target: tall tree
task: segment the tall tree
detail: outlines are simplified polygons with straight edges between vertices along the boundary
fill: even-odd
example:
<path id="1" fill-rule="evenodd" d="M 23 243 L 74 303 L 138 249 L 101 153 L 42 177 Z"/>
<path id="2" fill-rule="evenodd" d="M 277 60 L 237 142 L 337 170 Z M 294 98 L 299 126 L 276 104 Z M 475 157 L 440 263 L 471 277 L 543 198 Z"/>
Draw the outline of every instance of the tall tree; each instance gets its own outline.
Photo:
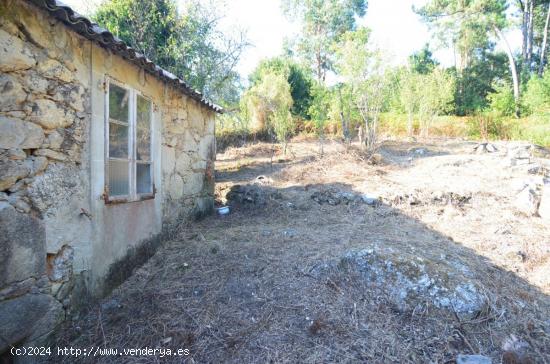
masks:
<path id="1" fill-rule="evenodd" d="M 520 86 L 520 80 L 513 52 L 504 34 L 504 30 L 508 25 L 507 14 L 507 0 L 429 0 L 425 6 L 415 10 L 433 27 L 444 37 L 449 38 L 456 44 L 468 44 L 468 52 L 465 52 L 465 56 L 469 57 L 474 49 L 475 40 L 484 39 L 485 45 L 489 40 L 489 35 L 494 35 L 504 44 L 512 77 L 513 90 L 518 112 L 519 112 Z M 460 74 L 465 67 L 463 65 L 457 68 Z"/>
<path id="2" fill-rule="evenodd" d="M 407 115 L 407 132 L 408 136 L 412 136 L 413 132 L 413 117 L 418 112 L 419 100 L 419 96 L 422 86 L 420 82 L 420 78 L 418 73 L 414 72 L 409 68 L 405 68 L 400 75 L 399 92 L 399 100 L 403 109 Z"/>
<path id="3" fill-rule="evenodd" d="M 245 92 L 241 100 L 241 106 L 245 114 L 249 117 L 255 118 L 257 130 L 265 130 L 270 134 L 274 134 L 278 140 L 282 143 L 286 153 L 286 147 L 288 138 L 293 130 L 293 120 L 290 111 L 292 104 L 292 99 L 290 91 L 290 86 L 287 80 L 286 76 L 271 69 L 267 69 L 261 75 L 257 83 Z"/>
<path id="4" fill-rule="evenodd" d="M 92 17 L 97 23 L 107 28 L 117 36 L 160 66 L 172 72 L 209 97 L 214 98 L 226 105 L 237 102 L 239 75 L 235 70 L 237 63 L 248 44 L 244 33 L 239 32 L 235 35 L 228 35 L 220 30 L 220 15 L 213 3 L 194 0 L 187 1 L 179 12 L 174 0 L 153 0 L 149 1 L 131 0 L 108 0 L 103 2 Z"/>
<path id="5" fill-rule="evenodd" d="M 288 57 L 276 57 L 268 59 L 262 60 L 249 77 L 250 84 L 254 85 L 261 81 L 264 74 L 271 71 L 284 76 L 290 85 L 293 104 L 291 111 L 293 116 L 297 116 L 303 119 L 309 119 L 309 108 L 312 102 L 312 85 L 313 81 L 311 71 L 307 68 L 300 65 Z"/>
<path id="6" fill-rule="evenodd" d="M 521 14 L 522 19 L 521 22 L 522 44 L 522 57 L 524 73 L 527 75 L 531 67 L 531 63 L 533 47 L 533 30 L 534 8 L 535 0 L 517 0 L 517 4 Z"/>
<path id="7" fill-rule="evenodd" d="M 345 31 L 355 30 L 357 17 L 364 17 L 367 7 L 367 0 L 283 0 L 283 11 L 291 20 L 297 17 L 302 21 L 302 29 L 300 38 L 296 42 L 297 52 L 307 64 L 312 64 L 318 82 L 324 82 L 328 71 L 333 70 L 334 45 Z"/>
<path id="8" fill-rule="evenodd" d="M 432 72 L 435 67 L 440 64 L 433 58 L 433 54 L 430 49 L 427 43 L 421 50 L 412 54 L 409 58 L 409 64 L 412 71 L 421 74 L 426 74 Z"/>
<path id="9" fill-rule="evenodd" d="M 433 0 L 429 0 L 425 5 L 419 8 L 413 8 L 428 24 L 439 40 L 444 46 L 448 46 L 454 48 L 456 59 L 456 67 L 459 73 L 470 65 L 472 54 L 476 49 L 485 48 L 489 42 L 487 25 L 482 17 L 477 16 L 484 4 L 478 4 L 480 1 L 465 0 L 451 0 L 445 1 Z"/>
<path id="10" fill-rule="evenodd" d="M 548 34 L 550 23 L 550 2 L 545 4 L 544 20 L 541 33 L 541 45 L 540 49 L 539 56 L 538 77 L 542 77 L 544 69 L 546 62 L 547 54 L 547 50 Z"/>
<path id="11" fill-rule="evenodd" d="M 373 152 L 377 139 L 379 117 L 386 100 L 390 84 L 385 60 L 379 51 L 370 50 L 368 46 L 369 30 L 362 27 L 354 31 L 349 31 L 344 34 L 337 50 L 338 58 L 338 69 L 340 73 L 352 89 L 351 100 L 361 116 L 365 133 L 364 146 L 369 152 Z"/>

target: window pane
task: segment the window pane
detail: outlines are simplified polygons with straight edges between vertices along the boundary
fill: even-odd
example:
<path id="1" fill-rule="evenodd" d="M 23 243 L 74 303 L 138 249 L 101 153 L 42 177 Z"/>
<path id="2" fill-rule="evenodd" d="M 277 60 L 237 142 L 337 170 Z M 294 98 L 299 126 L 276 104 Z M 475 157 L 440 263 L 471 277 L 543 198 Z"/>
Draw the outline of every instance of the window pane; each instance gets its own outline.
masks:
<path id="1" fill-rule="evenodd" d="M 151 161 L 150 150 L 150 130 L 137 129 L 136 142 L 136 160 Z"/>
<path id="2" fill-rule="evenodd" d="M 121 125 L 114 123 L 109 123 L 109 156 L 116 158 L 128 158 L 128 126 Z"/>
<path id="3" fill-rule="evenodd" d="M 112 196 L 129 195 L 129 183 L 128 162 L 122 161 L 109 160 L 109 195 Z"/>
<path id="4" fill-rule="evenodd" d="M 118 120 L 124 122 L 128 123 L 129 95 L 129 91 L 113 84 L 114 83 L 109 83 L 109 118 Z"/>
<path id="5" fill-rule="evenodd" d="M 150 129 L 151 104 L 151 102 L 139 95 L 137 95 L 137 116 L 138 128 Z"/>
<path id="6" fill-rule="evenodd" d="M 152 193 L 151 175 L 150 170 L 152 165 L 139 163 L 138 162 L 136 170 L 136 189 L 138 194 L 147 193 Z"/>
<path id="7" fill-rule="evenodd" d="M 151 131 L 151 102 L 148 100 L 138 95 L 137 98 L 137 111 L 136 115 L 137 119 L 136 148 L 136 156 L 137 160 L 142 160 L 147 161 L 151 160 L 150 153 Z"/>

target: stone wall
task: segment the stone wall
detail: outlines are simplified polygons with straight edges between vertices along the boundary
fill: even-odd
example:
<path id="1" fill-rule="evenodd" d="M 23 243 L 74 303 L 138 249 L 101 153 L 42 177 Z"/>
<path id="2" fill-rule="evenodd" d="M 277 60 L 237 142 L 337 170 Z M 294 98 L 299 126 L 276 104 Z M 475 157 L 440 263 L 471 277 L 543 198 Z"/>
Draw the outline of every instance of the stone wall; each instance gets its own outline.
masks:
<path id="1" fill-rule="evenodd" d="M 66 216 L 65 224 L 77 223 L 84 240 L 90 221 L 79 212 L 89 209 L 87 144 L 89 124 L 89 97 L 86 59 L 80 51 L 87 42 L 68 33 L 58 23 L 47 23 L 40 29 L 40 24 L 25 21 L 34 16 L 31 8 L 16 6 L 8 1 L 0 4 L 0 123 L 0 337 L 10 339 L 10 344 L 43 338 L 63 318 L 70 301 L 70 291 L 74 242 L 53 231 L 65 227 L 48 224 L 49 220 Z M 8 343 L 0 342 L 0 353 Z"/>
<path id="2" fill-rule="evenodd" d="M 41 10 L 21 0 L 8 0 L 0 3 L 0 294 L 0 355 L 11 345 L 42 339 L 74 308 L 79 299 L 105 293 L 105 287 L 113 288 L 105 279 L 126 259 L 141 246 L 150 247 L 162 231 L 170 229 L 191 215 L 202 215 L 213 208 L 213 162 L 215 154 L 214 113 L 126 61 L 76 34 Z M 104 82 L 106 76 L 112 76 L 150 97 L 155 105 L 152 149 L 156 195 L 153 200 L 110 205 L 103 200 L 105 114 Z"/>
<path id="3" fill-rule="evenodd" d="M 163 133 L 162 154 L 164 158 L 163 167 L 163 179 L 165 188 L 163 208 L 166 223 L 175 224 L 184 215 L 190 214 L 196 217 L 208 212 L 213 208 L 215 143 L 214 124 L 214 113 L 201 107 L 195 101 L 169 94 L 163 115 Z"/>

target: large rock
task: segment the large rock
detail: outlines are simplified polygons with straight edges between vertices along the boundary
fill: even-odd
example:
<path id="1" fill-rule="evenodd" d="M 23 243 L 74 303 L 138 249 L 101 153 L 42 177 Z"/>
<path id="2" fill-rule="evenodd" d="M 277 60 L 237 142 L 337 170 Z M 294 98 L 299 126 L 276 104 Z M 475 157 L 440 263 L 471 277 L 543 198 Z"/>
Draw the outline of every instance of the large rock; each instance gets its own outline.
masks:
<path id="1" fill-rule="evenodd" d="M 35 156 L 48 158 L 49 159 L 60 161 L 64 161 L 67 160 L 67 156 L 64 154 L 60 152 L 54 150 L 48 149 L 39 149 L 34 152 Z"/>
<path id="2" fill-rule="evenodd" d="M 486 356 L 480 355 L 465 355 L 461 354 L 460 356 L 459 354 L 456 360 L 456 364 L 491 364 L 492 362 L 490 358 Z"/>
<path id="3" fill-rule="evenodd" d="M 182 152 L 177 157 L 175 164 L 176 171 L 181 174 L 184 174 L 190 170 L 192 165 L 192 160 L 188 153 Z"/>
<path id="4" fill-rule="evenodd" d="M 4 159 L 0 159 L 0 192 L 8 189 L 16 183 L 20 179 L 28 176 L 31 172 L 31 165 L 25 161 Z"/>
<path id="5" fill-rule="evenodd" d="M 433 306 L 456 313 L 462 316 L 469 315 L 476 312 L 482 308 L 485 300 L 482 286 L 473 273 L 463 264 L 458 261 L 449 262 L 445 261 L 431 261 L 428 265 L 415 254 L 371 248 L 357 251 L 349 251 L 339 259 L 319 262 L 309 270 L 309 274 L 323 280 L 329 278 L 335 281 L 345 281 L 350 277 L 355 277 L 366 286 L 378 291 L 389 299 L 399 310 L 406 311 L 412 310 L 416 307 L 430 302 Z"/>
<path id="6" fill-rule="evenodd" d="M 74 72 L 72 72 L 65 66 L 58 61 L 53 59 L 47 59 L 47 60 L 40 62 L 37 67 L 38 72 L 42 74 L 45 78 L 60 80 L 64 82 L 69 83 L 75 81 Z"/>
<path id="7" fill-rule="evenodd" d="M 44 139 L 44 132 L 38 125 L 22 120 L 0 116 L 0 149 L 35 149 L 40 147 Z"/>
<path id="8" fill-rule="evenodd" d="M 534 189 L 529 186 L 527 186 L 516 196 L 515 203 L 516 208 L 521 212 L 528 216 L 532 216 L 536 215 L 539 207 L 539 202 L 540 200 L 535 189 Z"/>
<path id="9" fill-rule="evenodd" d="M 542 192 L 539 208 L 538 212 L 541 218 L 545 219 L 550 221 L 550 180 L 546 180 Z"/>
<path id="10" fill-rule="evenodd" d="M 186 152 L 197 152 L 199 147 L 199 143 L 196 140 L 201 138 L 193 134 L 190 130 L 186 130 L 184 133 L 183 142 L 183 151 Z"/>
<path id="11" fill-rule="evenodd" d="M 203 173 L 196 173 L 192 172 L 184 176 L 184 182 L 183 189 L 187 195 L 191 195 L 198 194 L 203 190 L 204 182 L 205 177 Z"/>
<path id="12" fill-rule="evenodd" d="M 16 78 L 8 74 L 0 74 L 0 111 L 7 111 L 22 110 L 22 103 L 27 99 L 27 93 L 24 91 L 22 86 Z"/>
<path id="13" fill-rule="evenodd" d="M 30 277 L 39 277 L 45 274 L 46 270 L 46 257 L 45 230 L 43 225 L 40 220 L 25 214 L 17 212 L 15 208 L 5 202 L 0 202 L 0 288 L 14 282 L 22 281 Z"/>
<path id="14" fill-rule="evenodd" d="M 74 120 L 74 115 L 66 112 L 63 107 L 52 101 L 47 99 L 40 99 L 35 101 L 31 108 L 31 113 L 30 120 L 38 124 L 47 129 L 65 128 L 71 125 Z"/>
<path id="15" fill-rule="evenodd" d="M 205 136 L 201 138 L 198 149 L 198 154 L 201 159 L 206 160 L 214 160 L 215 158 L 216 151 L 215 150 L 215 137 L 212 135 L 208 135 L 210 136 Z"/>
<path id="16" fill-rule="evenodd" d="M 0 301 L 0 337 L 4 339 L 0 341 L 0 354 L 4 352 L 12 345 L 18 344 L 24 341 L 30 341 L 38 339 L 43 336 L 48 334 L 63 318 L 63 312 L 61 304 L 52 297 L 45 294 L 29 294 L 4 301 Z M 8 344 L 4 340 L 9 340 Z"/>
<path id="17" fill-rule="evenodd" d="M 37 62 L 30 51 L 22 40 L 12 35 L 1 29 L 0 30 L 0 72 L 10 72 L 32 68 Z"/>
<path id="18" fill-rule="evenodd" d="M 204 129 L 204 118 L 202 113 L 202 109 L 195 101 L 189 100 L 187 104 L 187 113 L 189 122 L 189 126 L 197 131 L 202 133 Z"/>

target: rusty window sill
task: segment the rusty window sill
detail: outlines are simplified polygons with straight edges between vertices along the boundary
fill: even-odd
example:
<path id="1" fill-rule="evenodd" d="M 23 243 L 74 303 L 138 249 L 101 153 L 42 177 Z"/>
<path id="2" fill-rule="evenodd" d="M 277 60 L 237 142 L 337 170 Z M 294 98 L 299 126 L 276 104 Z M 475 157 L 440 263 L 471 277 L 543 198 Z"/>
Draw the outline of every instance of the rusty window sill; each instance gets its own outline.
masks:
<path id="1" fill-rule="evenodd" d="M 152 194 L 147 194 L 145 195 L 138 195 L 136 199 L 120 198 L 113 198 L 113 197 L 105 199 L 105 204 L 108 205 L 116 205 L 121 204 L 138 202 L 150 200 L 154 200 L 156 195 Z"/>

